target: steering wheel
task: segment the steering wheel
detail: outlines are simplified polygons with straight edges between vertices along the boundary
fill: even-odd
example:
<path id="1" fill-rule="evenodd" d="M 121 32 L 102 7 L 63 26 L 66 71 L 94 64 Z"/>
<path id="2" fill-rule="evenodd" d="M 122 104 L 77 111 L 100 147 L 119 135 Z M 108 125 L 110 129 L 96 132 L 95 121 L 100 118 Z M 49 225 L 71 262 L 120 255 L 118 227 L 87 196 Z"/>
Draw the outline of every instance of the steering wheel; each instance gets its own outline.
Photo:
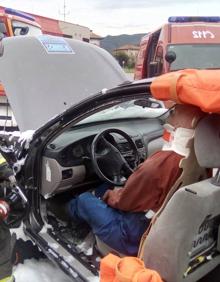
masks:
<path id="1" fill-rule="evenodd" d="M 112 129 L 107 129 L 97 134 L 92 143 L 91 148 L 91 153 L 92 163 L 95 171 L 98 176 L 103 180 L 107 182 L 116 186 L 123 186 L 129 176 L 139 164 L 139 156 L 138 151 L 136 145 L 130 136 L 122 130 L 111 128 Z M 123 137 L 127 142 L 129 147 L 127 152 L 122 153 L 119 146 L 112 135 L 110 134 L 117 134 Z M 131 162 L 127 161 L 126 157 L 131 158 Z"/>

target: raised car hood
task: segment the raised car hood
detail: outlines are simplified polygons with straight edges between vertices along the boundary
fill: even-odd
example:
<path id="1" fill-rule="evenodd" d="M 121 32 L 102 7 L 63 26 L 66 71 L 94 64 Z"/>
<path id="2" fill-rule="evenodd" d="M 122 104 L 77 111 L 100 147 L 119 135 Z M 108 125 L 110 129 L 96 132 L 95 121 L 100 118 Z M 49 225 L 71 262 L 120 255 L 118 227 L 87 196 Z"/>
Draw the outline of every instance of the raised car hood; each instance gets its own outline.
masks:
<path id="1" fill-rule="evenodd" d="M 0 62 L 0 78 L 4 87 L 17 122 L 21 131 L 32 129 L 37 129 L 53 117 L 71 106 L 93 94 L 97 93 L 104 88 L 111 88 L 128 80 L 126 75 L 112 56 L 104 50 L 96 46 L 76 40 L 66 39 L 59 37 L 45 36 L 41 36 L 35 37 L 16 37 L 3 39 L 2 44 Z"/>

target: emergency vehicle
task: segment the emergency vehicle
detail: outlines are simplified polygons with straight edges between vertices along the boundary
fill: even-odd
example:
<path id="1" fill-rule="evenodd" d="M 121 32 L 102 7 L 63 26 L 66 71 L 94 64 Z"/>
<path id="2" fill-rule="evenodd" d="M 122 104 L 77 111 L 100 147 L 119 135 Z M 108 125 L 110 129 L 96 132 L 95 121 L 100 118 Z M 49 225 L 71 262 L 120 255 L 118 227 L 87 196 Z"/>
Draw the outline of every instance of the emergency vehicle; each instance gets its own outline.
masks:
<path id="1" fill-rule="evenodd" d="M 220 49 L 220 17 L 169 17 L 168 22 L 155 31 L 148 34 L 142 38 L 136 64 L 135 75 L 135 79 L 139 79 L 151 77 L 172 71 L 188 68 L 205 69 L 220 69 L 220 59 L 219 55 Z"/>
<path id="2" fill-rule="evenodd" d="M 35 18 L 28 14 L 9 8 L 0 7 L 0 38 L 15 36 L 38 35 L 42 34 L 41 27 L 35 20 Z M 2 85 L 0 83 L 0 129 L 6 129 L 10 130 L 16 128 L 17 125 L 13 115 Z"/>

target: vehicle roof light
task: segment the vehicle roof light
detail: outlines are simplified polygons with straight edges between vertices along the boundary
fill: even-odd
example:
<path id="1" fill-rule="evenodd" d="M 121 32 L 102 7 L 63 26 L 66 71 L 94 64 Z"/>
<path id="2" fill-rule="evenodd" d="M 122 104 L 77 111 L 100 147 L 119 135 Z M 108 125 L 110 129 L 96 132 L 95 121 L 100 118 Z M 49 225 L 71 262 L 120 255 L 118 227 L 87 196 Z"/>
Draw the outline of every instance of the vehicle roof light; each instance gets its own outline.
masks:
<path id="1" fill-rule="evenodd" d="M 194 22 L 220 22 L 220 17 L 218 16 L 212 16 L 208 17 L 200 16 L 185 16 L 181 17 L 169 17 L 168 20 L 169 23 L 177 23 Z"/>
<path id="2" fill-rule="evenodd" d="M 9 8 L 5 8 L 5 13 L 17 16 L 33 21 L 35 21 L 35 18 L 28 14 L 21 12 L 20 11 Z"/>

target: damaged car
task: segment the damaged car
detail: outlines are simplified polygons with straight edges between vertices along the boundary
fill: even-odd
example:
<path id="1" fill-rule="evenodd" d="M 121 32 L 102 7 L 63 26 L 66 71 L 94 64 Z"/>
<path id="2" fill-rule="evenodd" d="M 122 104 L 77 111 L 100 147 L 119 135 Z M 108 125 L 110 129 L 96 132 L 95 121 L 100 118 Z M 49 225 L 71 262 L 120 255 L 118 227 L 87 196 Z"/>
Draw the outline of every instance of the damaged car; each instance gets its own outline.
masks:
<path id="1" fill-rule="evenodd" d="M 37 37 L 5 39 L 1 42 L 0 55 L 0 76 L 21 132 L 20 134 L 1 132 L 0 137 L 1 152 L 13 169 L 16 177 L 15 193 L 20 194 L 23 209 L 14 214 L 12 219 L 8 218 L 8 224 L 15 221 L 17 216 L 23 222 L 26 235 L 36 244 L 43 253 L 75 281 L 91 281 L 99 278 L 99 264 L 102 257 L 112 251 L 92 233 L 88 225 L 76 223 L 63 217 L 60 208 L 72 198 L 86 191 L 93 192 L 102 182 L 121 187 L 138 165 L 154 152 L 162 147 L 163 126 L 167 111 L 162 102 L 153 99 L 150 88 L 151 80 L 145 80 L 137 82 L 129 82 L 126 75 L 110 54 L 98 47 L 74 40 L 41 35 Z M 168 282 L 197 281 L 215 268 L 220 262 L 220 252 L 218 231 L 220 210 L 216 200 L 220 197 L 219 181 L 218 177 L 203 180 L 201 171 L 218 167 L 218 161 L 209 160 L 205 161 L 208 150 L 195 140 L 191 145 L 192 149 L 191 153 L 184 163 L 185 178 L 177 185 L 175 194 L 165 203 L 157 216 L 156 222 L 149 231 L 142 249 L 144 262 L 147 267 L 157 270 L 163 280 Z M 219 121 L 215 115 L 214 120 L 205 120 L 195 136 L 204 135 L 199 139 L 204 140 L 207 133 L 212 138 L 209 124 L 219 133 Z M 218 146 L 213 147 L 216 141 L 208 145 L 219 151 Z M 201 159 L 201 150 L 204 157 L 198 165 L 197 159 Z M 196 150 L 194 143 L 201 149 Z M 109 150 L 112 146 L 118 150 Z M 101 142 L 103 137 L 108 142 Z"/>

